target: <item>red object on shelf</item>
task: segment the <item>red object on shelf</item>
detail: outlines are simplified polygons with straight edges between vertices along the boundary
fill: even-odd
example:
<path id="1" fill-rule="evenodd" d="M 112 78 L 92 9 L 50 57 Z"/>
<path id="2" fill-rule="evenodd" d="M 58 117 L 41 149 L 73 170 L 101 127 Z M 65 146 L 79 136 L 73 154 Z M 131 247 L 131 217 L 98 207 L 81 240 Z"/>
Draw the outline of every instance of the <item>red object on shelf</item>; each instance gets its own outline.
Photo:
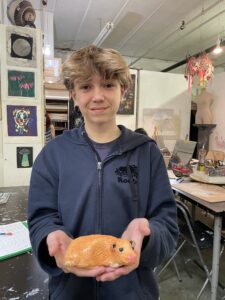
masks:
<path id="1" fill-rule="evenodd" d="M 175 175 L 179 177 L 180 176 L 190 176 L 188 175 L 192 173 L 192 169 L 190 167 L 176 164 L 173 164 L 172 169 Z"/>

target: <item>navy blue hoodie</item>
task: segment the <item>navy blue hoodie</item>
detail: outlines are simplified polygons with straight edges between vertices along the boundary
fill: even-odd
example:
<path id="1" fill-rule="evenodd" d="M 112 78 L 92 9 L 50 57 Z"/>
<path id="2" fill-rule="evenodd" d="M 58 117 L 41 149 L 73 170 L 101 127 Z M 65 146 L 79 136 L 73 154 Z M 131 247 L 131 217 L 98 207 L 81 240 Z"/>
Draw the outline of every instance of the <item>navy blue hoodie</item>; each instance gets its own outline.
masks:
<path id="1" fill-rule="evenodd" d="M 28 222 L 33 250 L 41 266 L 49 275 L 49 289 L 50 299 L 67 300 L 154 300 L 159 298 L 158 285 L 154 276 L 153 269 L 171 255 L 175 248 L 178 235 L 178 229 L 176 221 L 176 206 L 161 153 L 153 140 L 143 135 L 136 133 L 120 125 L 121 135 L 111 152 L 102 162 L 88 140 L 83 127 L 65 132 L 47 144 L 42 150 L 35 161 L 33 167 L 30 185 L 28 209 Z M 111 282 L 98 282 L 93 278 L 78 277 L 72 274 L 66 274 L 56 266 L 54 258 L 49 257 L 45 239 L 49 233 L 56 230 L 62 230 L 72 237 L 97 233 L 113 235 L 120 238 L 130 221 L 137 217 L 143 217 L 149 220 L 152 235 L 144 240 L 139 267 L 129 274 Z"/>

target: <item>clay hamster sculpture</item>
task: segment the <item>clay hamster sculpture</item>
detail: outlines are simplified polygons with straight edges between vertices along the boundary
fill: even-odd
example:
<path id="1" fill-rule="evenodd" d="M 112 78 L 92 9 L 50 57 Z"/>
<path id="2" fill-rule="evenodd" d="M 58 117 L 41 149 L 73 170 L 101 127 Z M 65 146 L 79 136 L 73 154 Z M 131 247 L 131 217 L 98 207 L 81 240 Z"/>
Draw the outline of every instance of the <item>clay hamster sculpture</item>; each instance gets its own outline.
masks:
<path id="1" fill-rule="evenodd" d="M 81 236 L 75 239 L 70 243 L 66 251 L 64 262 L 66 267 L 70 267 L 89 268 L 97 266 L 105 266 L 118 267 L 124 265 L 129 265 L 135 263 L 137 255 L 134 250 L 133 243 L 125 239 L 119 238 L 109 235 L 92 234 L 94 235 Z"/>

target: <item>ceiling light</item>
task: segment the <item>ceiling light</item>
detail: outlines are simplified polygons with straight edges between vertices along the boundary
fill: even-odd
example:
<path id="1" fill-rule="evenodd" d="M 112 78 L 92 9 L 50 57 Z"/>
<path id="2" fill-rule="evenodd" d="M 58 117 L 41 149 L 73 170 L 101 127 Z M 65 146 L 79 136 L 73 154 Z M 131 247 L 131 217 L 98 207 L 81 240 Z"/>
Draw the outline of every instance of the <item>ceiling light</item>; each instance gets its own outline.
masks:
<path id="1" fill-rule="evenodd" d="M 221 40 L 219 37 L 217 40 L 216 46 L 213 51 L 214 54 L 220 54 L 223 50 L 223 48 L 221 46 Z"/>
<path id="2" fill-rule="evenodd" d="M 47 43 L 44 47 L 43 53 L 44 51 L 44 56 L 49 57 L 51 56 L 51 46 L 48 44 Z"/>
<path id="3" fill-rule="evenodd" d="M 99 34 L 95 40 L 92 44 L 96 46 L 100 46 L 112 31 L 113 29 L 113 23 L 111 22 L 107 22 L 106 24 Z"/>

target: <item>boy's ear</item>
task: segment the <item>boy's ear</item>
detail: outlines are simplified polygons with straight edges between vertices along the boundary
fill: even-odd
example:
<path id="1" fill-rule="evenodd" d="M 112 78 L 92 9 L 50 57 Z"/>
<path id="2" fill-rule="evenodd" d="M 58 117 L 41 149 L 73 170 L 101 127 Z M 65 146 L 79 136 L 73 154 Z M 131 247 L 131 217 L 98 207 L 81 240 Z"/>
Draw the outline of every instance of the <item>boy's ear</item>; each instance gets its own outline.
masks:
<path id="1" fill-rule="evenodd" d="M 74 90 L 70 90 L 69 93 L 69 95 L 73 100 L 75 103 L 76 94 Z"/>
<path id="2" fill-rule="evenodd" d="M 121 98 L 123 99 L 126 94 L 127 90 L 126 88 L 122 86 L 121 89 Z"/>

